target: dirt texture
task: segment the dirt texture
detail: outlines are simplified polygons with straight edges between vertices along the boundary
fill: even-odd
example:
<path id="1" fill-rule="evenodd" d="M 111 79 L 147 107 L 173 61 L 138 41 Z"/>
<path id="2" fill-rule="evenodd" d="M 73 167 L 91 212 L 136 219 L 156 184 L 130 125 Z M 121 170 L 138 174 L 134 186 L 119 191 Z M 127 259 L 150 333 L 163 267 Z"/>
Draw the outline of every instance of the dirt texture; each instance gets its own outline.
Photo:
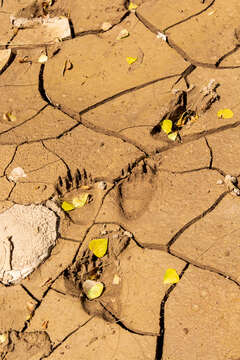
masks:
<path id="1" fill-rule="evenodd" d="M 0 220 L 1 235 L 0 258 L 0 360 L 96 360 L 240 360 L 240 256 L 239 225 L 240 203 L 238 181 L 240 176 L 239 121 L 238 117 L 240 85 L 240 6 L 238 0 L 144 0 L 135 0 L 136 9 L 130 10 L 129 1 L 119 0 L 85 1 L 44 0 L 1 0 L 0 5 Z M 84 286 L 86 280 L 101 282 L 104 286 L 103 294 L 90 301 Z M 107 253 L 99 258 L 88 248 L 92 239 L 107 239 Z M 32 272 L 21 274 L 16 284 L 9 280 L 8 274 L 16 264 L 30 267 Z M 44 249 L 44 259 L 38 251 L 40 235 L 49 230 L 53 239 Z M 175 269 L 180 280 L 172 284 L 164 284 L 166 269 Z M 165 119 L 170 120 L 176 136 L 173 142 L 162 128 Z M 85 205 L 66 211 L 62 206 L 86 197 Z M 233 117 L 221 118 L 216 115 L 220 109 L 232 109 Z M 13 211 L 18 206 L 31 212 L 24 216 Z M 34 210 L 44 209 L 44 225 Z"/>

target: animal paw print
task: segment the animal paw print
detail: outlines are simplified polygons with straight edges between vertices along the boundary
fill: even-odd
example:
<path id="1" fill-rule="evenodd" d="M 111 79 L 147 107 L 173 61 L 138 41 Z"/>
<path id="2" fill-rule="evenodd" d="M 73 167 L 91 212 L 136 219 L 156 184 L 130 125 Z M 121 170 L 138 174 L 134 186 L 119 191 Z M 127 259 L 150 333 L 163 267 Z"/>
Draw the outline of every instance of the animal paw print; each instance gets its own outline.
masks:
<path id="1" fill-rule="evenodd" d="M 68 212 L 69 216 L 74 223 L 81 225 L 86 225 L 91 224 L 95 217 L 100 206 L 104 191 L 107 187 L 107 183 L 101 181 L 96 183 L 92 178 L 91 174 L 88 174 L 84 168 L 81 172 L 78 168 L 75 173 L 74 177 L 69 169 L 66 177 L 62 179 L 59 175 L 57 186 L 56 184 L 56 191 L 58 195 L 60 205 L 65 201 L 72 205 L 73 199 L 80 199 L 84 196 L 86 196 L 86 203 L 81 207 L 76 207 L 72 210 Z"/>
<path id="2" fill-rule="evenodd" d="M 109 229 L 103 232 L 105 233 L 104 237 L 108 239 L 108 250 L 106 255 L 102 258 L 98 258 L 88 249 L 88 243 L 79 255 L 74 264 L 67 268 L 64 273 L 64 281 L 66 290 L 70 295 L 79 297 L 83 308 L 89 315 L 95 315 L 101 317 L 107 321 L 112 322 L 121 317 L 121 304 L 119 301 L 122 284 L 120 280 L 118 284 L 114 283 L 114 277 L 118 278 L 119 270 L 120 272 L 118 257 L 128 246 L 130 242 L 130 236 L 125 231 L 117 229 Z M 104 285 L 104 293 L 98 298 L 91 300 L 88 299 L 83 290 L 83 283 L 87 280 L 93 280 L 102 282 Z M 104 236 L 100 233 L 96 236 L 102 237 Z"/>
<path id="3" fill-rule="evenodd" d="M 155 176 L 157 172 L 156 166 L 155 164 L 151 165 L 146 161 L 141 161 L 137 166 L 132 169 L 127 177 L 118 187 L 118 196 L 120 208 L 125 218 L 129 220 L 134 220 L 139 217 L 147 210 L 148 206 L 151 201 L 155 191 L 156 187 Z"/>

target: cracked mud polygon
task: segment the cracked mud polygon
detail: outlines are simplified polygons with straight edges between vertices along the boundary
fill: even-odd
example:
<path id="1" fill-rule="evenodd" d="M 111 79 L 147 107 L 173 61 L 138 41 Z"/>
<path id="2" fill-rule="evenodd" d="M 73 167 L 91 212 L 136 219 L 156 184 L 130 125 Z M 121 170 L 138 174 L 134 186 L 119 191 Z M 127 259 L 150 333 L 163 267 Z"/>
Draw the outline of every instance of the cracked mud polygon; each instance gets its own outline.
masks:
<path id="1" fill-rule="evenodd" d="M 0 284 L 0 359 L 53 360 L 109 360 L 240 360 L 240 252 L 239 229 L 240 198 L 232 193 L 224 182 L 226 175 L 235 176 L 237 187 L 240 174 L 239 148 L 240 38 L 239 34 L 240 6 L 237 0 L 190 1 L 136 0 L 137 10 L 128 11 L 129 3 L 122 0 L 111 0 L 81 2 L 57 0 L 53 1 L 1 0 L 0 5 L 0 50 L 11 50 L 10 57 L 0 69 L 1 98 L 0 103 L 0 209 L 2 213 L 16 204 L 27 206 L 40 203 L 57 215 L 57 241 L 48 258 L 38 268 L 19 283 L 8 286 Z M 35 20 L 47 16 L 62 16 L 68 18 L 70 35 L 59 41 L 51 41 L 39 33 Z M 198 118 L 183 125 L 175 141 L 171 141 L 161 129 L 161 121 L 167 116 L 173 121 L 183 112 L 198 114 Z M 102 297 L 89 301 L 82 290 L 84 280 L 90 277 L 105 284 Z M 109 244 L 107 255 L 101 259 L 94 257 L 88 249 L 89 240 L 106 237 Z M 64 213 L 60 203 L 88 191 L 89 200 L 84 207 Z M 175 268 L 181 279 L 175 285 L 163 285 L 163 278 L 167 268 Z M 30 19 L 34 28 L 14 28 L 10 16 Z M 230 108 L 234 114 L 233 118 L 221 119 L 217 117 L 218 109 Z M 11 181 L 12 170 L 21 167 L 27 176 Z M 129 37 L 116 40 L 122 29 L 129 31 Z M 44 63 L 37 62 L 41 54 L 47 54 L 48 60 Z M 138 59 L 131 65 L 127 64 L 126 57 Z"/>

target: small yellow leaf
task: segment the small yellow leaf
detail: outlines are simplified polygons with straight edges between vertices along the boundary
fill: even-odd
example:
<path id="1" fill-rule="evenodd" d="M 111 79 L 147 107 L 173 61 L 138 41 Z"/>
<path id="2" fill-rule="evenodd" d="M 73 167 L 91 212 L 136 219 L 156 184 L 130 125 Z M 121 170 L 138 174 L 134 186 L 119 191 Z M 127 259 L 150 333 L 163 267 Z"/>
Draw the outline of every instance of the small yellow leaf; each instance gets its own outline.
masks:
<path id="1" fill-rule="evenodd" d="M 172 131 L 172 121 L 168 119 L 164 119 L 166 120 L 163 120 L 161 127 L 164 132 L 168 134 Z"/>
<path id="2" fill-rule="evenodd" d="M 132 2 L 131 1 L 128 7 L 128 10 L 132 11 L 130 10 L 136 10 L 138 6 L 139 5 L 137 5 Z"/>
<path id="3" fill-rule="evenodd" d="M 164 284 L 173 284 L 178 282 L 179 281 L 179 277 L 175 269 L 167 269 L 165 274 L 164 277 Z"/>
<path id="4" fill-rule="evenodd" d="M 136 63 L 137 57 L 135 58 L 131 57 L 127 57 L 126 60 L 129 65 L 133 64 L 135 61 Z"/>
<path id="5" fill-rule="evenodd" d="M 222 109 L 218 111 L 217 115 L 219 118 L 228 119 L 233 117 L 233 113 L 232 110 L 228 109 Z"/>
<path id="6" fill-rule="evenodd" d="M 72 203 L 74 207 L 74 208 L 78 208 L 83 207 L 86 203 L 90 195 L 89 193 L 84 193 L 82 194 L 78 197 L 74 197 L 72 201 Z"/>
<path id="7" fill-rule="evenodd" d="M 7 338 L 6 334 L 1 334 L 0 337 L 0 342 L 1 344 L 5 342 L 7 339 Z"/>
<path id="8" fill-rule="evenodd" d="M 3 119 L 9 121 L 13 122 L 16 121 L 16 117 L 12 112 L 8 112 L 3 114 Z"/>
<path id="9" fill-rule="evenodd" d="M 108 240 L 107 238 L 98 238 L 100 239 L 95 239 L 91 240 L 89 244 L 89 248 L 93 253 L 93 254 L 99 258 L 103 257 L 106 253 L 107 252 Z"/>
<path id="10" fill-rule="evenodd" d="M 83 284 L 83 289 L 85 293 L 89 300 L 92 300 L 97 298 L 100 297 L 104 289 L 104 287 L 103 283 L 91 280 L 86 280 Z"/>
<path id="11" fill-rule="evenodd" d="M 65 201 L 64 201 L 61 206 L 64 211 L 70 211 L 74 209 L 74 205 Z"/>
<path id="12" fill-rule="evenodd" d="M 175 141 L 178 135 L 178 132 L 176 131 L 174 132 L 172 132 L 168 134 L 168 138 L 173 141 Z"/>

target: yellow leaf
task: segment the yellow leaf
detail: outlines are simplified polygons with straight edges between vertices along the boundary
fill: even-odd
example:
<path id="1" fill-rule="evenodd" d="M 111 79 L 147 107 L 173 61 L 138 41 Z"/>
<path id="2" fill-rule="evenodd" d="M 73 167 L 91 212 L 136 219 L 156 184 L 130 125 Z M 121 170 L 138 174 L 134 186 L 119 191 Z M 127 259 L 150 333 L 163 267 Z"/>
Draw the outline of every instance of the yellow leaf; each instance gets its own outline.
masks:
<path id="1" fill-rule="evenodd" d="M 64 201 L 61 206 L 64 211 L 70 211 L 74 209 L 74 205 L 65 201 Z"/>
<path id="2" fill-rule="evenodd" d="M 129 65 L 133 64 L 137 59 L 137 57 L 135 58 L 131 57 L 127 57 L 126 60 Z"/>
<path id="3" fill-rule="evenodd" d="M 164 119 L 166 120 L 163 120 L 161 127 L 164 132 L 168 134 L 172 131 L 172 121 L 168 119 Z"/>
<path id="4" fill-rule="evenodd" d="M 8 112 L 3 114 L 3 119 L 9 121 L 13 122 L 16 121 L 16 117 L 12 112 Z"/>
<path id="5" fill-rule="evenodd" d="M 222 109 L 218 111 L 217 115 L 219 118 L 228 119 L 233 117 L 233 113 L 232 110 L 228 109 Z"/>
<path id="6" fill-rule="evenodd" d="M 92 300 L 97 298 L 100 297 L 104 289 L 104 287 L 103 283 L 91 280 L 86 280 L 83 284 L 83 289 L 85 293 L 89 300 Z"/>
<path id="7" fill-rule="evenodd" d="M 128 9 L 128 10 L 132 11 L 130 10 L 137 10 L 135 9 L 139 6 L 137 5 L 132 2 L 130 2 Z"/>
<path id="8" fill-rule="evenodd" d="M 72 201 L 72 203 L 74 207 L 74 208 L 78 208 L 83 207 L 86 203 L 90 195 L 89 193 L 84 193 L 82 194 L 78 197 L 74 197 Z"/>
<path id="9" fill-rule="evenodd" d="M 7 339 L 7 338 L 6 334 L 1 334 L 0 337 L 0 342 L 1 344 L 5 342 Z"/>
<path id="10" fill-rule="evenodd" d="M 176 131 L 174 132 L 172 132 L 168 134 L 168 138 L 173 141 L 175 141 L 178 135 L 178 132 Z"/>
<path id="11" fill-rule="evenodd" d="M 99 258 L 103 257 L 106 253 L 107 252 L 108 240 L 107 238 L 98 238 L 100 239 L 95 239 L 91 240 L 89 244 L 89 248 L 93 253 L 93 254 Z"/>
<path id="12" fill-rule="evenodd" d="M 173 284 L 178 282 L 179 281 L 179 277 L 175 269 L 167 269 L 165 274 L 164 277 L 164 284 Z"/>

